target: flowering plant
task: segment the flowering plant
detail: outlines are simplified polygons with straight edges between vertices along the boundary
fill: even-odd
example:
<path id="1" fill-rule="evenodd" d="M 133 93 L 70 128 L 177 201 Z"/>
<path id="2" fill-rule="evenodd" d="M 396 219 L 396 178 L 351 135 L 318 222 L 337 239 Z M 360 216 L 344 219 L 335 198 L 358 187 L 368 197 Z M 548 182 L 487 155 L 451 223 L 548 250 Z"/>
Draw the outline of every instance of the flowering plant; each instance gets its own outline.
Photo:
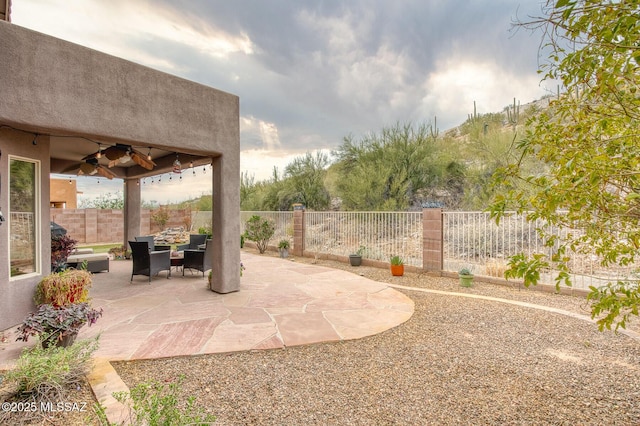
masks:
<path id="1" fill-rule="evenodd" d="M 40 335 L 42 341 L 47 341 L 54 342 L 70 335 L 75 334 L 86 324 L 90 326 L 95 323 L 100 316 L 102 316 L 103 310 L 98 310 L 94 309 L 87 303 L 75 303 L 60 307 L 57 307 L 50 304 L 45 304 L 39 305 L 36 312 L 31 312 L 17 329 L 19 335 L 16 340 L 28 341 L 28 337 Z"/>

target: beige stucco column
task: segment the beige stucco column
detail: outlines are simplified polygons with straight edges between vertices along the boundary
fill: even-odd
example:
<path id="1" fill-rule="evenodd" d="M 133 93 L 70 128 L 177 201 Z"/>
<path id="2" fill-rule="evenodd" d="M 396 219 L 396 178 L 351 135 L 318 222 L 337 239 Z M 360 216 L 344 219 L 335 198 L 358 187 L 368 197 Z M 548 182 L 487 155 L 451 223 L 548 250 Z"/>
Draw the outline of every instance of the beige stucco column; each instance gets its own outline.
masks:
<path id="1" fill-rule="evenodd" d="M 223 155 L 213 159 L 212 187 L 213 191 L 212 226 L 212 237 L 213 249 L 211 290 L 220 293 L 228 293 L 240 290 L 240 227 L 239 220 L 240 214 L 239 177 L 239 152 L 235 155 Z"/>
<path id="2" fill-rule="evenodd" d="M 136 236 L 141 236 L 141 189 L 139 185 L 136 185 L 136 179 L 125 180 L 124 191 L 124 238 L 123 245 L 129 250 L 128 241 L 133 241 Z"/>

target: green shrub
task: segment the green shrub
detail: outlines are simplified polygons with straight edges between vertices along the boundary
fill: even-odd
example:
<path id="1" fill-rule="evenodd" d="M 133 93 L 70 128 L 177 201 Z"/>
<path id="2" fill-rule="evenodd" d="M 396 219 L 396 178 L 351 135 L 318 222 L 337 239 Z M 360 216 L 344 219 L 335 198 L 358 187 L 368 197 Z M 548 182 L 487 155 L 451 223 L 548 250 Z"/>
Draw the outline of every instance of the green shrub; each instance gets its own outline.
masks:
<path id="1" fill-rule="evenodd" d="M 66 399 L 67 390 L 80 383 L 91 367 L 91 356 L 98 347 L 98 336 L 94 339 L 78 341 L 69 347 L 58 347 L 54 346 L 44 349 L 38 344 L 30 348 L 25 349 L 18 360 L 16 368 L 6 373 L 3 382 L 15 384 L 17 395 L 29 395 L 55 401 L 62 401 Z"/>
<path id="2" fill-rule="evenodd" d="M 207 425 L 215 422 L 215 416 L 205 413 L 195 406 L 195 400 L 193 396 L 187 398 L 186 404 L 182 405 L 179 398 L 183 376 L 177 381 L 166 385 L 154 381 L 149 383 L 141 383 L 132 388 L 129 393 L 125 392 L 117 392 L 113 394 L 114 398 L 122 404 L 127 404 L 133 409 L 130 418 L 132 425 L 158 426 L 163 425 Z M 181 410 L 180 405 L 185 406 Z"/>
<path id="3" fill-rule="evenodd" d="M 275 224 L 270 220 L 254 214 L 246 223 L 245 230 L 246 238 L 255 242 L 258 249 L 261 254 L 266 251 L 269 241 L 275 232 Z"/>

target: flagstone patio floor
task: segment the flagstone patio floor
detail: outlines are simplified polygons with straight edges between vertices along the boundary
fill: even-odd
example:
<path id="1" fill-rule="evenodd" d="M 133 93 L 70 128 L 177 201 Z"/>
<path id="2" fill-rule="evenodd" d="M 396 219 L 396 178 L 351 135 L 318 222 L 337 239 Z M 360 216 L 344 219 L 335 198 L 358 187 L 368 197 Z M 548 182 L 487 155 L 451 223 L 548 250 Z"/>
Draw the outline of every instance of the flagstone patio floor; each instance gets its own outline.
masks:
<path id="1" fill-rule="evenodd" d="M 85 339 L 100 335 L 100 346 L 94 356 L 110 361 L 144 359 L 250 350 L 283 348 L 291 346 L 360 338 L 378 333 L 401 324 L 411 317 L 414 307 L 412 300 L 387 285 L 344 271 L 282 259 L 243 252 L 242 259 L 246 269 L 242 278 L 240 291 L 227 294 L 218 294 L 209 290 L 206 279 L 198 272 L 173 270 L 169 280 L 163 271 L 149 282 L 146 276 L 135 276 L 130 283 L 131 261 L 111 261 L 109 272 L 94 274 L 90 293 L 92 306 L 104 309 L 104 314 L 94 326 L 83 328 L 78 338 Z M 13 365 L 24 347 L 35 343 L 16 342 L 13 334 L 8 333 L 8 342 L 0 343 L 0 369 Z"/>

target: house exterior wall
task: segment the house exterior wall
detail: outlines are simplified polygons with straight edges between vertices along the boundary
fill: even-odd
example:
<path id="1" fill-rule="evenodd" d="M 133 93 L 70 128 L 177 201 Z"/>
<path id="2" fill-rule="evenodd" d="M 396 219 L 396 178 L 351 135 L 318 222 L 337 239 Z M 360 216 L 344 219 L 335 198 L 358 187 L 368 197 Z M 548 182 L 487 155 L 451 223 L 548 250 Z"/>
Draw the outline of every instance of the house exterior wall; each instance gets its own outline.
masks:
<path id="1" fill-rule="evenodd" d="M 40 194 L 42 201 L 39 217 L 39 229 L 35 228 L 41 242 L 38 261 L 40 271 L 44 274 L 48 274 L 50 270 L 50 256 L 51 252 L 49 218 L 49 137 L 40 135 L 36 145 L 32 145 L 33 135 L 4 128 L 0 128 L 0 211 L 9 219 L 9 156 L 17 156 L 40 162 Z M 8 248 L 10 241 L 8 219 L 0 226 L 0 295 L 0 330 L 9 327 L 22 321 L 26 313 L 34 308 L 33 297 L 35 287 L 42 276 L 19 276 L 10 278 L 10 257 Z"/>
<path id="2" fill-rule="evenodd" d="M 59 179 L 51 179 L 50 184 L 50 204 L 56 203 L 57 204 L 64 204 L 63 208 L 76 209 L 77 207 L 77 183 L 75 180 Z"/>
<path id="3" fill-rule="evenodd" d="M 33 153 L 34 146 L 42 163 L 42 176 L 46 178 L 42 183 L 42 215 L 45 224 L 49 217 L 49 160 L 51 156 L 47 134 L 75 135 L 115 143 L 123 143 L 138 146 L 152 146 L 160 149 L 213 157 L 214 166 L 214 193 L 216 197 L 212 221 L 223 225 L 213 239 L 216 273 L 214 291 L 226 292 L 239 290 L 240 282 L 238 271 L 241 249 L 229 249 L 228 241 L 237 240 L 239 233 L 239 193 L 240 175 L 239 100 L 237 96 L 174 76 L 0 20 L 0 126 L 7 126 L 39 134 L 37 147 L 31 144 L 33 135 L 5 136 L 2 145 L 2 166 L 6 173 L 7 163 L 4 151 L 23 150 Z M 31 302 L 34 279 L 20 285 L 8 283 L 8 255 L 4 249 L 0 255 L 0 290 L 5 296 L 0 303 L 0 330 L 13 325 L 24 317 Z M 140 235 L 140 197 L 125 197 L 131 202 L 126 207 L 124 241 L 128 235 Z M 50 251 L 49 229 L 42 229 L 42 256 Z M 6 209 L 7 192 L 6 183 L 2 181 L 1 201 Z M 0 226 L 0 238 L 8 242 L 7 226 Z"/>

